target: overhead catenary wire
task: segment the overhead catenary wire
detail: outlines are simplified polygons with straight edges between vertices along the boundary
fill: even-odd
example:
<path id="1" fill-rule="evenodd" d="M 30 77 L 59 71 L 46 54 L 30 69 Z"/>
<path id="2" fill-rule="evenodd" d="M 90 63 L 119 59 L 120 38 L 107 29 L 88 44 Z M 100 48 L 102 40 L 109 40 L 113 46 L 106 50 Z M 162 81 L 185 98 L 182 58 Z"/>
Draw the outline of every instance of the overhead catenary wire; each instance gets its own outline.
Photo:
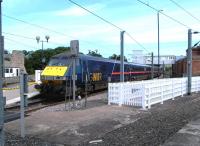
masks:
<path id="1" fill-rule="evenodd" d="M 72 38 L 72 36 L 69 36 L 64 33 L 53 30 L 46 27 L 44 27 L 40 25 L 31 23 L 27 21 L 22 20 L 14 17 L 3 14 L 4 17 L 18 21 L 32 26 L 43 29 L 44 30 L 45 30 L 56 33 L 57 34 L 63 35 L 67 37 L 67 36 Z"/>
<path id="2" fill-rule="evenodd" d="M 62 32 L 57 31 L 43 26 L 37 24 L 31 23 L 30 22 L 19 19 L 12 16 L 7 16 L 9 15 L 2 14 L 2 16 L 6 17 L 6 18 L 20 22 L 31 26 L 45 30 L 50 32 L 64 36 L 72 39 L 78 39 L 74 37 L 66 34 Z M 89 41 L 83 40 L 80 39 L 81 42 L 86 43 L 92 45 L 97 45 L 94 43 Z"/>
<path id="3" fill-rule="evenodd" d="M 67 0 L 70 2 L 81 8 L 91 14 L 95 16 L 105 22 L 116 28 L 121 31 L 123 31 L 125 30 L 120 27 L 116 25 L 110 21 L 109 21 L 102 17 L 93 12 L 79 4 L 71 0 Z M 140 43 L 138 42 L 140 41 L 138 41 L 131 36 L 130 33 L 129 33 L 125 31 L 126 34 L 137 44 L 142 48 L 148 52 L 150 52 Z"/>
<path id="4" fill-rule="evenodd" d="M 67 0 L 70 2 L 74 4 L 88 12 L 102 20 L 107 23 L 120 30 L 123 31 L 123 29 L 109 21 L 98 15 L 86 8 L 75 2 L 71 0 Z"/>
<path id="5" fill-rule="evenodd" d="M 138 45 L 149 53 L 150 53 L 144 46 L 135 39 L 127 32 L 125 32 L 130 38 L 138 44 Z"/>
<path id="6" fill-rule="evenodd" d="M 189 26 L 174 18 L 166 14 L 162 11 L 159 10 L 161 9 L 158 9 L 152 6 L 148 3 L 146 3 L 140 0 L 137 0 L 138 2 L 150 8 L 155 11 L 160 13 L 168 18 L 181 25 L 187 28 L 187 29 L 191 29 L 190 28 Z"/>
<path id="7" fill-rule="evenodd" d="M 17 34 L 5 32 L 1 32 L 4 34 L 16 37 L 21 38 L 32 40 L 36 41 L 35 40 L 37 39 L 30 37 L 26 36 Z M 59 43 L 55 42 L 49 41 L 47 42 L 51 44 L 64 46 L 66 45 L 64 44 Z"/>
<path id="8" fill-rule="evenodd" d="M 17 34 L 9 33 L 5 32 L 1 32 L 4 34 L 13 36 L 22 38 L 31 40 L 35 40 L 35 39 L 30 37 Z"/>
<path id="9" fill-rule="evenodd" d="M 7 40 L 11 42 L 15 42 L 16 43 L 24 46 L 27 47 L 34 49 L 39 49 L 37 47 L 28 45 L 28 44 L 23 43 L 12 39 L 8 38 L 5 37 L 5 40 Z"/>
<path id="10" fill-rule="evenodd" d="M 173 0 L 168 0 L 170 1 L 174 4 L 181 9 L 190 16 L 199 22 L 200 22 L 200 19 L 194 16 L 194 15 L 184 8 L 179 4 Z"/>

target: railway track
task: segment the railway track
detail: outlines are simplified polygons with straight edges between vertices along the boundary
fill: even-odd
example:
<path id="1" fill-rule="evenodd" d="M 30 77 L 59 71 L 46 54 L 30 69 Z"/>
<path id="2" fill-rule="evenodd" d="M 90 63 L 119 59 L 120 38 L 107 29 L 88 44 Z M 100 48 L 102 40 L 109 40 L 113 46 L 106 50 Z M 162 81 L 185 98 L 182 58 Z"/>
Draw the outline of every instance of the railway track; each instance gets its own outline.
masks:
<path id="1" fill-rule="evenodd" d="M 45 95 L 38 95 L 28 100 L 28 105 L 25 109 L 25 116 L 29 116 L 30 113 L 45 108 L 52 106 L 55 106 L 60 104 L 64 104 L 64 103 L 68 104 L 68 103 L 73 101 L 72 96 L 69 101 L 69 99 L 64 99 L 66 98 L 62 96 L 58 98 L 58 97 L 56 98 L 53 96 L 47 98 L 47 96 Z M 5 116 L 6 122 L 11 122 L 9 121 L 15 120 L 20 118 L 20 102 L 18 102 L 14 104 L 6 107 L 5 110 Z M 94 96 L 102 93 L 106 91 L 104 90 L 101 90 L 88 94 L 88 98 L 90 96 Z"/>

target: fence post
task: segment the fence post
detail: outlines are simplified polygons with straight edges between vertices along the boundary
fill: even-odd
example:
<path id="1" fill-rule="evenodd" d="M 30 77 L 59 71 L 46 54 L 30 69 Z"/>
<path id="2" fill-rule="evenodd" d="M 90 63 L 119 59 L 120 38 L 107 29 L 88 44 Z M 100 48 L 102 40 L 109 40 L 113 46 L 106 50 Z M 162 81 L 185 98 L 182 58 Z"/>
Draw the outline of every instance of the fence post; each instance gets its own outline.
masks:
<path id="1" fill-rule="evenodd" d="M 198 93 L 198 84 L 197 80 L 198 82 L 197 78 L 195 84 L 196 82 L 196 93 Z"/>
<path id="2" fill-rule="evenodd" d="M 146 92 L 144 84 L 142 82 L 142 107 L 145 111 L 146 107 L 146 99 L 145 90 Z"/>
<path id="3" fill-rule="evenodd" d="M 122 102 L 123 98 L 122 100 L 123 94 L 122 88 L 123 90 L 122 86 L 123 88 L 122 83 L 120 83 L 120 95 L 119 102 L 119 106 L 122 106 Z"/>
<path id="4" fill-rule="evenodd" d="M 197 89 L 199 93 L 199 80 L 197 82 L 198 89 Z M 199 79 L 199 78 L 198 78 Z"/>
<path id="5" fill-rule="evenodd" d="M 163 84 L 160 84 L 161 90 L 161 104 L 163 104 Z"/>
<path id="6" fill-rule="evenodd" d="M 182 78 L 181 81 L 181 97 L 183 97 L 183 82 L 182 84 L 183 80 Z"/>
<path id="7" fill-rule="evenodd" d="M 172 79 L 172 100 L 174 100 L 174 79 Z"/>
<path id="8" fill-rule="evenodd" d="M 148 107 L 150 110 L 151 106 L 150 100 L 151 92 L 150 87 L 147 89 L 149 89 L 148 100 Z"/>
<path id="9" fill-rule="evenodd" d="M 108 84 L 108 96 L 107 94 L 108 98 L 107 96 L 108 100 L 108 105 L 112 105 L 110 103 L 110 98 L 109 98 L 111 94 L 109 92 L 111 92 L 110 89 L 111 91 L 110 84 L 109 82 Z"/>

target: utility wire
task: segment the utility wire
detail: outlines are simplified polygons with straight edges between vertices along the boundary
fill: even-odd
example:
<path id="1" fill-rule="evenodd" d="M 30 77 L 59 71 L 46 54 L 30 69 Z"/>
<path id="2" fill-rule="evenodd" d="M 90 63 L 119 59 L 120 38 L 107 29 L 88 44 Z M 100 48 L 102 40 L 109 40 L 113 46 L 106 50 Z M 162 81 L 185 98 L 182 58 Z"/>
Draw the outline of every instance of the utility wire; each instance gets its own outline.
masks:
<path id="1" fill-rule="evenodd" d="M 184 8 L 179 4 L 173 0 L 168 0 L 170 1 L 176 5 L 176 6 L 180 8 L 190 16 L 195 19 L 199 22 L 200 22 L 200 19 L 196 17 L 191 13 Z"/>
<path id="2" fill-rule="evenodd" d="M 67 0 L 70 2 L 74 4 L 88 12 L 102 20 L 107 23 L 120 30 L 122 31 L 124 30 L 111 22 L 98 15 L 84 7 L 77 3 L 71 0 Z"/>
<path id="3" fill-rule="evenodd" d="M 14 17 L 3 14 L 4 17 L 18 21 L 32 26 L 46 30 L 52 32 L 62 35 L 67 36 L 67 35 L 61 32 L 56 31 L 42 26 L 40 25 L 35 24 L 31 23 L 28 22 L 20 19 L 18 19 Z M 71 35 L 70 37 L 72 38 Z"/>
<path id="4" fill-rule="evenodd" d="M 1 32 L 4 34 L 13 36 L 26 39 L 33 40 L 35 41 L 37 39 L 33 38 L 30 37 L 17 34 L 9 33 L 5 32 Z M 47 43 L 52 44 L 65 46 L 66 45 L 58 43 L 50 41 Z"/>
<path id="5" fill-rule="evenodd" d="M 16 34 L 4 32 L 1 32 L 4 34 L 18 37 L 32 40 L 36 40 L 33 38 L 29 37 Z"/>
<path id="6" fill-rule="evenodd" d="M 127 32 L 125 32 L 130 38 L 138 44 L 138 45 L 149 53 L 150 53 L 144 46 L 135 39 Z"/>
<path id="7" fill-rule="evenodd" d="M 17 41 L 13 40 L 14 39 L 6 38 L 5 36 L 5 40 L 7 40 L 11 42 L 15 42 L 16 43 L 24 46 L 27 47 L 34 49 L 39 49 L 37 47 L 33 46 L 31 46 L 27 44 Z"/>
<path id="8" fill-rule="evenodd" d="M 158 12 L 172 20 L 181 25 L 187 28 L 188 29 L 190 29 L 190 27 L 178 20 L 166 14 L 158 9 L 155 8 L 147 3 L 144 2 L 140 0 L 137 0 L 137 1 L 146 6 L 152 9 L 157 12 Z"/>
<path id="9" fill-rule="evenodd" d="M 64 33 L 56 31 L 46 27 L 43 27 L 43 26 L 31 23 L 17 18 L 3 14 L 3 16 L 9 19 L 11 19 L 19 22 L 24 23 L 28 25 L 36 27 L 41 29 L 46 30 L 50 32 L 52 32 L 60 35 L 74 39 L 78 39 L 72 36 L 70 36 Z M 95 43 L 83 40 L 79 40 L 83 42 L 92 45 L 90 44 L 97 45 Z"/>
<path id="10" fill-rule="evenodd" d="M 116 28 L 121 31 L 125 30 L 120 27 L 116 25 L 102 17 L 89 10 L 81 5 L 71 0 L 67 0 L 70 2 L 83 9 L 93 15 L 105 22 Z M 148 52 L 149 52 L 145 47 L 130 35 L 131 34 L 125 31 L 126 34 L 135 42 L 141 47 Z"/>

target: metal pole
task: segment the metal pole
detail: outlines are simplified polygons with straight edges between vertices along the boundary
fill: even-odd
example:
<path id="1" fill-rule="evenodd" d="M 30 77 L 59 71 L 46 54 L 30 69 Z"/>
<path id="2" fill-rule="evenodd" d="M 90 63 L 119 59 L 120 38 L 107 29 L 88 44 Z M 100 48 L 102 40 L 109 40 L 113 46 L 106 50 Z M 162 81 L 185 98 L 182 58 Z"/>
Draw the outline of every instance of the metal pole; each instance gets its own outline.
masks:
<path id="1" fill-rule="evenodd" d="M 163 10 L 159 10 L 157 13 L 157 17 L 158 31 L 158 74 L 160 74 L 160 31 L 159 28 L 160 30 L 159 25 L 159 13 Z"/>
<path id="2" fill-rule="evenodd" d="M 187 68 L 188 82 L 188 95 L 192 94 L 191 93 L 191 87 L 192 73 L 192 46 L 191 48 L 192 40 L 192 30 L 190 29 L 188 29 L 188 43 L 187 58 Z"/>
<path id="3" fill-rule="evenodd" d="M 67 109 L 66 102 L 67 104 L 67 100 L 68 88 L 68 79 L 66 77 L 66 85 L 65 98 L 65 110 Z"/>
<path id="4" fill-rule="evenodd" d="M 163 60 L 163 79 L 165 76 L 165 65 Z"/>
<path id="5" fill-rule="evenodd" d="M 25 111 L 24 106 L 24 73 L 21 73 L 20 76 L 20 123 L 21 137 L 24 138 L 25 136 L 25 128 L 24 113 Z"/>
<path id="6" fill-rule="evenodd" d="M 72 92 L 71 88 L 72 90 L 71 86 L 71 82 L 72 78 L 70 76 L 69 78 L 69 95 L 68 93 L 69 97 L 69 102 L 68 100 L 69 105 L 68 103 L 69 109 L 67 110 L 71 110 L 71 98 L 70 100 L 71 96 L 71 90 Z"/>
<path id="7" fill-rule="evenodd" d="M 154 77 L 154 68 L 153 55 L 153 51 L 151 54 L 151 67 L 152 65 L 151 70 L 151 79 L 155 78 Z"/>
<path id="8" fill-rule="evenodd" d="M 121 31 L 120 34 L 120 50 L 121 48 L 120 60 L 121 64 L 120 65 L 120 82 L 124 82 L 124 35 L 125 31 Z"/>
<path id="9" fill-rule="evenodd" d="M 86 109 L 87 101 L 87 91 L 88 85 L 87 87 L 87 82 L 88 78 L 87 80 L 87 75 L 86 73 L 85 82 L 85 107 Z"/>
<path id="10" fill-rule="evenodd" d="M 75 86 L 76 72 L 76 60 L 74 59 L 76 59 L 74 56 L 73 61 L 73 77 L 72 75 L 73 79 L 73 107 L 75 107 L 75 92 L 76 84 Z"/>
<path id="11" fill-rule="evenodd" d="M 42 62 L 42 70 L 44 66 L 44 60 L 43 47 L 43 39 L 42 41 L 42 58 L 41 56 Z"/>
<path id="12" fill-rule="evenodd" d="M 0 145 L 3 146 L 4 146 L 4 104 L 3 93 L 2 89 L 3 85 L 4 69 L 4 56 L 3 58 L 4 54 L 4 37 L 2 35 L 2 10 L 1 6 L 2 0 L 0 0 L 0 55 L 1 53 L 0 58 Z"/>

